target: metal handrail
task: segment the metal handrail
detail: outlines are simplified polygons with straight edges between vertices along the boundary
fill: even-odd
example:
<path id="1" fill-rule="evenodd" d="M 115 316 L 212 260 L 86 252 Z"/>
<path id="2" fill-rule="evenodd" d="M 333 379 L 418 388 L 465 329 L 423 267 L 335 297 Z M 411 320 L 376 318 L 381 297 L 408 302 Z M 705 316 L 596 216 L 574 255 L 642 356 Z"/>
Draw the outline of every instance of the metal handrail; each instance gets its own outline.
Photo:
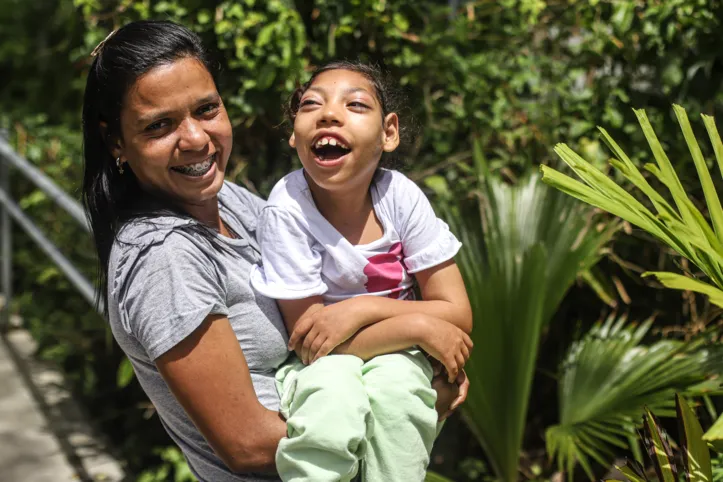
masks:
<path id="1" fill-rule="evenodd" d="M 50 178 L 28 161 L 14 151 L 7 141 L 0 136 L 0 159 L 6 160 L 17 169 L 48 196 L 51 200 L 55 202 L 75 219 L 86 231 L 90 232 L 90 228 L 84 211 L 80 203 L 72 198 L 64 191 L 55 184 Z"/>
<path id="2" fill-rule="evenodd" d="M 0 131 L 0 255 L 1 259 L 0 274 L 0 281 L 5 302 L 0 319 L 0 332 L 5 332 L 9 324 L 9 308 L 12 295 L 12 234 L 11 217 L 50 258 L 89 303 L 102 313 L 102 307 L 95 305 L 95 291 L 93 286 L 67 258 L 60 252 L 55 244 L 50 240 L 43 233 L 12 199 L 9 187 L 9 166 L 14 167 L 46 195 L 75 219 L 81 227 L 90 233 L 90 229 L 82 206 L 54 183 L 49 177 L 12 149 Z"/>

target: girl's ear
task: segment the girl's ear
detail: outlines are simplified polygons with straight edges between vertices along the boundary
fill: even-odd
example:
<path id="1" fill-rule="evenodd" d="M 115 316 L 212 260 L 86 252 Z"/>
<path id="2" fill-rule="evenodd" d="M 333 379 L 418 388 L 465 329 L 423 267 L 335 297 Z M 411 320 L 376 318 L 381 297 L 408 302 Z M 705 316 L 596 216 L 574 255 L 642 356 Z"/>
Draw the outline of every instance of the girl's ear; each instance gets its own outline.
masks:
<path id="1" fill-rule="evenodd" d="M 392 152 L 400 145 L 399 126 L 399 120 L 396 113 L 390 113 L 384 118 L 383 133 L 383 150 L 386 152 Z"/>
<path id="2" fill-rule="evenodd" d="M 122 150 L 122 145 L 119 138 L 112 136 L 108 136 L 108 127 L 106 122 L 101 121 L 99 126 L 101 134 L 103 138 L 106 142 L 106 144 L 109 149 L 110 153 L 115 160 L 120 158 L 121 162 L 125 162 L 125 159 L 123 159 Z"/>
<path id="3" fill-rule="evenodd" d="M 288 141 L 291 148 L 295 148 L 295 134 L 292 134 Z"/>

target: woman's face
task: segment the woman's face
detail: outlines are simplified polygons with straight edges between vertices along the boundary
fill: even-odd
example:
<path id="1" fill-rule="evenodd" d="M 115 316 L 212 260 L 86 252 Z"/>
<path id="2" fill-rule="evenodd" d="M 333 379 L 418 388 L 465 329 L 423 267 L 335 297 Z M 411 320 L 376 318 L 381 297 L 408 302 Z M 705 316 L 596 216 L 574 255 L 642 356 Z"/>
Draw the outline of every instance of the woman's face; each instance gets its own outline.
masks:
<path id="1" fill-rule="evenodd" d="M 161 192 L 185 206 L 201 206 L 214 202 L 223 183 L 224 173 L 230 154 L 232 143 L 232 130 L 226 111 L 210 74 L 202 63 L 194 58 L 182 58 L 170 64 L 159 66 L 142 75 L 128 91 L 121 112 L 121 136 L 113 150 L 114 157 L 130 166 L 140 183 L 147 189 Z"/>

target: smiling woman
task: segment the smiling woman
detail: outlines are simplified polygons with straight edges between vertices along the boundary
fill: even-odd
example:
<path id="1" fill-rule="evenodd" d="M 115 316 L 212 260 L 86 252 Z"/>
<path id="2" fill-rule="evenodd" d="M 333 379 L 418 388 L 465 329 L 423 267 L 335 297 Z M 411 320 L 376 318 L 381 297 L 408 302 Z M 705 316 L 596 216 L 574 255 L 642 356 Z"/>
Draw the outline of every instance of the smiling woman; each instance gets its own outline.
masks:
<path id="1" fill-rule="evenodd" d="M 83 114 L 85 168 L 83 194 L 98 253 L 100 292 L 115 339 L 131 361 L 138 378 L 172 439 L 180 446 L 198 480 L 226 482 L 276 480 L 274 456 L 279 442 L 286 434 L 285 424 L 277 412 L 279 401 L 274 382 L 275 371 L 287 357 L 287 335 L 274 301 L 252 292 L 247 275 L 260 256 L 254 238 L 257 216 L 264 202 L 238 186 L 223 181 L 232 143 L 231 126 L 215 84 L 207 55 L 195 33 L 170 22 L 134 22 L 123 27 L 104 42 L 92 64 L 86 86 Z"/>

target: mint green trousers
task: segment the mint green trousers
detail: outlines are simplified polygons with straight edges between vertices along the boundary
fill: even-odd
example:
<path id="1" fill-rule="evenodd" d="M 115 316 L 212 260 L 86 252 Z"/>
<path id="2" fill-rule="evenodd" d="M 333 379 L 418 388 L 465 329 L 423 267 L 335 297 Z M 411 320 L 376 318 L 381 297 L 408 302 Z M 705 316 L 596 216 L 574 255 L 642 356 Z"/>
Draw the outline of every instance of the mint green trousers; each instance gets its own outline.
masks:
<path id="1" fill-rule="evenodd" d="M 436 393 L 430 386 L 433 373 L 430 363 L 417 349 L 375 357 L 367 362 L 353 355 L 329 355 L 306 367 L 297 358 L 277 371 L 276 381 L 281 398 L 281 412 L 287 421 L 287 437 L 281 440 L 276 455 L 277 470 L 284 482 L 349 482 L 361 470 L 363 482 L 420 482 L 424 480 L 433 443 L 437 433 Z"/>

